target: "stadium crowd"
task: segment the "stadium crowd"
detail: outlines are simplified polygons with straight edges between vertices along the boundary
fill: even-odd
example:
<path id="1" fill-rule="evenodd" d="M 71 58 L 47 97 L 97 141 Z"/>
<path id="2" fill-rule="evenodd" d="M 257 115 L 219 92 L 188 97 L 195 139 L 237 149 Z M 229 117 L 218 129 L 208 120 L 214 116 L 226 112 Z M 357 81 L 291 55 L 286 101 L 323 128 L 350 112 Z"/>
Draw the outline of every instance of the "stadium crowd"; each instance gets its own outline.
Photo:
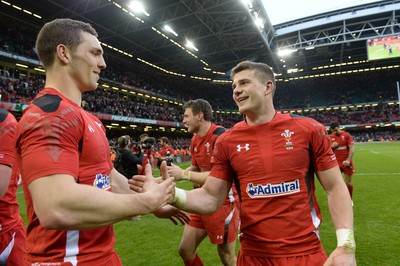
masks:
<path id="1" fill-rule="evenodd" d="M 396 71 L 369 71 L 367 80 L 364 74 L 358 74 L 323 77 L 316 79 L 304 79 L 286 82 L 278 82 L 274 101 L 278 110 L 285 112 L 291 109 L 295 109 L 294 113 L 311 117 L 327 126 L 332 121 L 338 121 L 341 125 L 374 123 L 383 124 L 400 120 L 399 108 L 386 102 L 396 100 L 396 90 L 395 86 L 398 76 Z M 183 102 L 190 99 L 205 98 L 210 102 L 214 109 L 214 122 L 229 128 L 244 118 L 236 112 L 236 107 L 232 99 L 232 90 L 228 84 L 223 85 L 181 78 L 177 78 L 153 72 L 138 66 L 130 61 L 122 61 L 106 51 L 105 56 L 107 67 L 102 73 L 101 81 L 117 86 L 179 102 Z M 181 106 L 167 102 L 163 102 L 113 90 L 100 89 L 83 94 L 82 105 L 84 109 L 91 112 L 165 121 L 180 122 L 183 115 L 183 110 Z M 27 104 L 44 87 L 44 76 L 5 65 L 0 65 L 0 100 L 4 102 L 20 103 Z M 3 25 L 0 29 L 0 50 L 17 55 L 38 60 L 34 47 L 35 33 L 40 29 L 35 26 L 15 21 L 11 18 L 0 17 L 0 21 Z M 348 107 L 360 103 L 375 103 L 367 107 Z"/>

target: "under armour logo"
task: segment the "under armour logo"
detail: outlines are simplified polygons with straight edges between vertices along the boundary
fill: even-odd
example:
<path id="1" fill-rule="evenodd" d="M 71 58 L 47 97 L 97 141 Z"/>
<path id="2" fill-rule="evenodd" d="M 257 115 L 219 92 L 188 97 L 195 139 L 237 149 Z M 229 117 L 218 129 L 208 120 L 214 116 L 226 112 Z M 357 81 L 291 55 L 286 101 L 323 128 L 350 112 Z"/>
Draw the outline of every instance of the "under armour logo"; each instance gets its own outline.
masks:
<path id="1" fill-rule="evenodd" d="M 250 150 L 249 144 L 246 143 L 244 146 L 239 145 L 241 144 L 237 145 L 237 151 L 239 152 L 243 149 L 247 150 L 246 151 Z"/>
<path id="2" fill-rule="evenodd" d="M 94 132 L 94 130 L 92 126 L 90 125 L 88 125 L 88 128 L 90 132 Z"/>
<path id="3" fill-rule="evenodd" d="M 217 235 L 217 239 L 223 239 L 223 235 Z"/>

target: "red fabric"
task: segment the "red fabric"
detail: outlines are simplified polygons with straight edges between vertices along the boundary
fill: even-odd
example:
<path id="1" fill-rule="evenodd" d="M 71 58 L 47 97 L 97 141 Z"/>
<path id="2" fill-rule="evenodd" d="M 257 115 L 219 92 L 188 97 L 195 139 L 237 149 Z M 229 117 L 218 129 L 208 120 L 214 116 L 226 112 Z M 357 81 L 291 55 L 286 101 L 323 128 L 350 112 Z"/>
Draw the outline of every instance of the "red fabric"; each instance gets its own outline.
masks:
<path id="1" fill-rule="evenodd" d="M 233 203 L 225 204 L 217 211 L 210 215 L 189 214 L 191 220 L 188 225 L 206 230 L 208 236 L 212 244 L 222 244 L 231 243 L 236 241 L 238 230 L 240 223 L 240 215 L 239 213 L 240 209 L 238 201 L 234 201 Z"/>
<path id="2" fill-rule="evenodd" d="M 240 183 L 241 203 L 241 230 L 240 239 L 242 252 L 247 255 L 264 256 L 300 255 L 318 252 L 322 249 L 318 234 L 318 229 L 322 218 L 315 196 L 314 171 L 323 171 L 338 166 L 331 148 L 331 143 L 324 126 L 312 119 L 303 117 L 292 117 L 288 114 L 277 113 L 271 122 L 255 126 L 250 126 L 244 121 L 237 124 L 219 138 L 216 144 L 212 161 L 213 165 L 210 175 L 231 182 L 236 175 Z"/>
<path id="3" fill-rule="evenodd" d="M 204 266 L 204 265 L 201 259 L 196 252 L 196 257 L 194 259 L 190 260 L 185 260 L 184 262 L 185 266 Z"/>
<path id="4" fill-rule="evenodd" d="M 284 266 L 311 266 L 309 265 L 316 266 L 322 266 L 327 259 L 326 253 L 322 249 L 322 251 L 312 254 L 308 255 L 296 256 L 274 257 L 262 257 L 245 255 L 239 251 L 237 262 L 237 266 L 277 266 L 275 265 Z"/>
<path id="5" fill-rule="evenodd" d="M 20 166 L 25 194 L 29 223 L 27 231 L 27 256 L 26 263 L 30 265 L 37 262 L 48 263 L 59 263 L 70 260 L 77 261 L 79 265 L 89 264 L 94 265 L 102 265 L 115 255 L 114 245 L 115 238 L 112 226 L 105 226 L 97 229 L 60 231 L 56 230 L 46 230 L 41 226 L 35 213 L 28 185 L 33 181 L 41 177 L 60 173 L 71 175 L 82 185 L 89 185 L 105 190 L 111 190 L 109 174 L 112 168 L 112 164 L 109 154 L 109 146 L 105 133 L 105 129 L 101 122 L 95 117 L 51 88 L 46 88 L 37 95 L 36 99 L 51 95 L 60 97 L 61 101 L 57 109 L 47 112 L 43 110 L 33 102 L 25 110 L 17 128 L 16 137 L 16 147 L 18 147 L 17 159 Z M 80 153 L 77 147 L 83 147 Z M 48 100 L 48 105 L 55 104 Z M 104 158 L 109 158 L 105 162 Z"/>
<path id="6" fill-rule="evenodd" d="M 0 254 L 7 248 L 11 241 L 15 241 L 14 242 L 11 252 L 8 257 L 6 265 L 21 265 L 23 261 L 25 244 L 25 230 L 23 221 L 20 215 L 19 207 L 16 196 L 17 194 L 17 184 L 19 177 L 19 171 L 17 165 L 14 160 L 15 159 L 13 141 L 17 125 L 17 121 L 11 113 L 6 112 L 6 117 L 0 124 L 0 164 L 6 165 L 12 167 L 12 172 L 7 190 L 3 197 L 0 198 Z M 4 178 L 1 175 L 0 178 Z"/>

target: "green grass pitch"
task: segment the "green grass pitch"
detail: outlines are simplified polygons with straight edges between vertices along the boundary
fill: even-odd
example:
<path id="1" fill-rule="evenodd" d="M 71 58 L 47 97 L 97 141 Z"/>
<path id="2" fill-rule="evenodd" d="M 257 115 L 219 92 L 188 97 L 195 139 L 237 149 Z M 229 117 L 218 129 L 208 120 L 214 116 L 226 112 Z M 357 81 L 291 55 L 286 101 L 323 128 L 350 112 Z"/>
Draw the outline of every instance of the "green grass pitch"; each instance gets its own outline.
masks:
<path id="1" fill-rule="evenodd" d="M 356 256 L 358 265 L 389 266 L 400 265 L 400 213 L 399 209 L 400 169 L 400 142 L 388 143 L 370 143 L 356 144 L 356 152 L 354 158 L 356 173 L 353 178 L 354 182 L 354 197 L 355 235 L 357 246 Z M 147 214 L 137 221 L 126 221 L 118 223 L 114 226 L 117 239 L 116 249 L 120 255 L 124 265 L 130 266 L 149 265 L 164 266 L 183 265 L 177 251 L 180 241 L 183 225 L 176 226 L 166 219 L 159 219 Z M 323 214 L 323 221 L 321 227 L 321 238 L 328 254 L 336 247 L 336 240 L 327 205 L 326 195 L 322 188 L 317 186 L 317 195 Z M 215 248 L 206 238 L 197 250 L 206 266 L 221 265 Z M 25 206 L 21 189 L 19 187 L 18 198 L 21 205 L 21 213 L 26 220 Z M 190 184 L 184 181 L 177 183 L 178 187 L 190 188 Z"/>

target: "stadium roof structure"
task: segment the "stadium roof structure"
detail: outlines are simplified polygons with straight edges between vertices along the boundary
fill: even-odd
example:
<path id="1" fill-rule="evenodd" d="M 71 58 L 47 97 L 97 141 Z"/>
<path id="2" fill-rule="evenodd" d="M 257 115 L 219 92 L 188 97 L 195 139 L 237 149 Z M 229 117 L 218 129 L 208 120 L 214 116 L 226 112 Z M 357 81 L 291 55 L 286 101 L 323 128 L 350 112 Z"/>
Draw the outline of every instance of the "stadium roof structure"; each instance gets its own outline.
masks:
<path id="1" fill-rule="evenodd" d="M 43 0 L 37 1 L 15 0 L 1 0 L 0 12 L 32 24 L 39 25 L 56 18 L 67 17 L 91 23 L 98 32 L 106 53 L 126 60 L 156 68 L 169 74 L 207 80 L 227 79 L 231 68 L 243 60 L 261 61 L 270 65 L 285 79 L 298 75 L 308 75 L 326 72 L 334 65 L 337 71 L 377 67 L 398 63 L 399 58 L 386 60 L 368 61 L 366 50 L 367 40 L 392 35 L 400 35 L 400 1 L 380 1 L 332 11 L 279 24 L 272 25 L 265 10 L 262 0 L 149 0 L 143 1 L 145 13 L 138 13 L 138 8 L 130 8 L 130 0 L 82 0 L 78 1 L 64 0 Z M 279 56 L 277 51 L 291 50 L 290 57 Z M 188 40 L 199 50 L 195 51 L 185 46 Z M 289 7 L 282 1 L 282 13 Z M 262 20 L 258 27 L 254 24 L 256 20 Z"/>

